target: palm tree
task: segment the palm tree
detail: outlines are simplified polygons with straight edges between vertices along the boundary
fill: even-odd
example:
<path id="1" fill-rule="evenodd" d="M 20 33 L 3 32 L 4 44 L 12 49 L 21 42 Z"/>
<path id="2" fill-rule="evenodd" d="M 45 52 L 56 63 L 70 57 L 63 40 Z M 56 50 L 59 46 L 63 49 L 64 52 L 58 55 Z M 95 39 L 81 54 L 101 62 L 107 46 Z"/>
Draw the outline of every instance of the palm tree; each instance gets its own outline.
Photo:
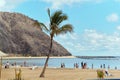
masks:
<path id="1" fill-rule="evenodd" d="M 50 11 L 48 8 L 48 15 L 50 20 L 49 29 L 43 24 L 45 23 L 41 23 L 37 21 L 36 20 L 35 24 L 43 28 L 45 28 L 45 31 L 46 29 L 49 33 L 50 39 L 50 44 L 49 53 L 45 56 L 47 56 L 44 66 L 44 67 L 40 75 L 40 77 L 44 77 L 45 72 L 46 68 L 46 67 L 48 63 L 49 58 L 52 51 L 53 42 L 53 38 L 56 34 L 56 36 L 63 33 L 72 32 L 73 30 L 73 28 L 71 24 L 66 24 L 62 26 L 60 24 L 64 21 L 68 19 L 68 16 L 67 15 L 62 13 L 62 11 L 59 11 L 61 10 L 54 12 L 51 16 Z"/>

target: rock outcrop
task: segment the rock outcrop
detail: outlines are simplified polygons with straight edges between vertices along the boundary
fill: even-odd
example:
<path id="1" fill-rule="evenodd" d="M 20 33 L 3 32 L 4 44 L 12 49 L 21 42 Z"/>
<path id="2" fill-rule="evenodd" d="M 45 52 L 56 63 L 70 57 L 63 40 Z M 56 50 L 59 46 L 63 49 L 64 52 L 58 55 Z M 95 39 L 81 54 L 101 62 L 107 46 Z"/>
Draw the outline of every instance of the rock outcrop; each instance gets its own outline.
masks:
<path id="1" fill-rule="evenodd" d="M 6 53 L 13 54 L 29 55 L 32 56 L 44 56 L 48 53 L 50 44 L 50 40 L 49 36 L 42 31 L 40 27 L 39 29 L 38 26 L 34 26 L 33 24 L 35 20 L 32 19 L 26 16 L 19 13 L 0 12 L 0 50 Z M 54 56 L 69 56 L 71 55 L 66 49 L 56 42 L 54 40 L 53 45 L 53 50 L 51 55 Z"/>

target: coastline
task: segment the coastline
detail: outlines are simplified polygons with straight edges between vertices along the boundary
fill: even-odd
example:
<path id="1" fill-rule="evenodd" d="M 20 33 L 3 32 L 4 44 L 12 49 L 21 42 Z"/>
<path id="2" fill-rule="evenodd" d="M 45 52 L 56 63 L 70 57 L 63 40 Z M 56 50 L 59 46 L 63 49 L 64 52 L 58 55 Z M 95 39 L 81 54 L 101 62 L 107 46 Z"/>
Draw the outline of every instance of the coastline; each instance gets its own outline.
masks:
<path id="1" fill-rule="evenodd" d="M 48 58 L 45 56 L 37 57 L 33 57 L 31 56 L 27 57 L 19 56 L 21 57 L 15 56 L 11 57 L 2 57 L 2 59 L 30 59 L 37 58 L 35 59 L 40 58 Z M 76 56 L 50 56 L 50 58 L 76 58 Z"/>
<path id="2" fill-rule="evenodd" d="M 44 67 L 37 67 L 33 69 L 32 70 L 33 66 L 24 67 L 18 66 L 17 65 L 17 69 L 21 69 L 22 71 L 22 79 L 27 80 L 71 80 L 69 79 L 74 80 L 90 80 L 97 79 L 97 72 L 95 72 L 99 69 L 93 68 L 95 69 L 90 69 L 89 67 L 89 69 L 73 68 L 67 68 L 51 67 L 47 67 L 47 70 L 45 76 L 47 77 L 43 78 L 39 78 L 39 76 L 43 68 Z M 10 67 L 9 69 L 2 68 L 2 79 L 0 80 L 6 80 L 13 79 L 15 78 L 14 74 L 15 76 L 14 72 L 16 67 L 12 66 L 14 67 Z M 120 70 L 116 69 L 117 70 L 113 69 L 109 69 L 109 71 L 112 75 L 113 73 L 113 76 L 106 76 L 103 78 L 113 79 L 117 78 L 118 79 L 120 78 L 119 76 Z M 21 59 L 30 59 L 37 58 L 35 59 L 40 58 L 46 58 L 46 56 L 41 56 L 43 57 L 3 57 L 3 59 L 16 59 L 14 60 Z M 62 56 L 60 57 L 52 56 L 49 58 L 77 58 L 74 56 Z M 33 75 L 35 76 L 31 76 L 31 74 Z"/>

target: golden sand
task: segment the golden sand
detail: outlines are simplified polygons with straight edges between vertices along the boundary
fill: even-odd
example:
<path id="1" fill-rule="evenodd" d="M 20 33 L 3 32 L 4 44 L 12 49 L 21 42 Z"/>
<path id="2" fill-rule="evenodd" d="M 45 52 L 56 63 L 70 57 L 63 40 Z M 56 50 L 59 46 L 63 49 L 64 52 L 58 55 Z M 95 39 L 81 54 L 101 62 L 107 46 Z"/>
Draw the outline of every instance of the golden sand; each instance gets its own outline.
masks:
<path id="1" fill-rule="evenodd" d="M 25 80 L 82 80 L 93 79 L 97 78 L 97 75 L 96 70 L 88 69 L 78 69 L 62 68 L 47 68 L 46 70 L 45 77 L 43 78 L 39 78 L 39 76 L 41 72 L 42 68 L 39 68 L 32 70 L 29 68 L 21 68 L 22 70 L 22 78 Z M 15 72 L 14 68 L 10 68 L 8 69 L 2 69 L 2 76 L 1 80 L 7 80 L 14 79 L 15 77 Z M 118 70 L 109 70 L 110 73 L 114 75 L 113 76 L 105 77 L 106 78 L 120 78 L 120 71 Z"/>

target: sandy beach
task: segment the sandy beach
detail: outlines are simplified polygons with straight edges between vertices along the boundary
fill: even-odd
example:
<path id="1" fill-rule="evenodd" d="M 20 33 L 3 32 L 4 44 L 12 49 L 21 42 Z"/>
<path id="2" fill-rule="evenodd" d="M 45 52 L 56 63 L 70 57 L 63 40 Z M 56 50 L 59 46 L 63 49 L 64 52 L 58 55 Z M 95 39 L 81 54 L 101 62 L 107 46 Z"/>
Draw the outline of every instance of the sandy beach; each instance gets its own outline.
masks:
<path id="1" fill-rule="evenodd" d="M 35 58 L 48 58 L 46 56 L 36 57 L 30 57 L 32 56 L 26 57 L 20 56 L 18 57 L 14 56 L 16 57 L 12 56 L 14 57 L 2 57 L 2 59 L 28 59 L 32 58 L 30 59 Z M 50 56 L 50 58 L 77 58 L 74 56 L 59 56 L 61 57 L 57 56 L 59 57 L 55 56 Z"/>
<path id="2" fill-rule="evenodd" d="M 33 67 L 19 67 L 18 69 L 20 68 L 22 71 L 22 80 L 88 80 L 97 79 L 97 73 L 96 71 L 98 70 L 94 69 L 86 69 L 76 68 L 78 69 L 70 68 L 50 68 L 50 67 L 46 69 L 45 78 L 39 78 L 39 76 L 42 70 L 42 67 L 39 67 L 33 70 L 30 69 Z M 2 75 L 1 80 L 13 80 L 15 77 L 15 67 L 11 67 L 8 69 L 2 68 Z M 116 79 L 120 78 L 120 70 L 118 70 L 110 69 L 109 72 L 114 76 L 108 76 L 104 78 L 118 78 Z M 3 57 L 3 59 L 17 59 L 21 58 L 19 59 L 26 58 L 24 59 L 31 58 L 47 58 L 45 57 Z M 53 58 L 75 58 L 75 56 L 64 56 L 66 57 L 62 56 L 64 57 L 50 57 Z"/>
<path id="3" fill-rule="evenodd" d="M 65 68 L 48 68 L 46 69 L 45 78 L 39 78 L 40 73 L 42 69 L 43 68 L 39 68 L 32 70 L 29 68 L 21 68 L 22 72 L 22 78 L 25 80 L 83 80 L 92 79 L 96 79 L 97 77 L 97 75 L 96 70 L 92 69 L 81 69 Z M 10 80 L 15 78 L 15 72 L 14 68 L 4 69 L 3 67 L 2 72 L 2 76 L 1 80 Z M 109 70 L 110 73 L 114 75 L 112 76 L 108 76 L 104 78 L 120 78 L 120 70 Z"/>

